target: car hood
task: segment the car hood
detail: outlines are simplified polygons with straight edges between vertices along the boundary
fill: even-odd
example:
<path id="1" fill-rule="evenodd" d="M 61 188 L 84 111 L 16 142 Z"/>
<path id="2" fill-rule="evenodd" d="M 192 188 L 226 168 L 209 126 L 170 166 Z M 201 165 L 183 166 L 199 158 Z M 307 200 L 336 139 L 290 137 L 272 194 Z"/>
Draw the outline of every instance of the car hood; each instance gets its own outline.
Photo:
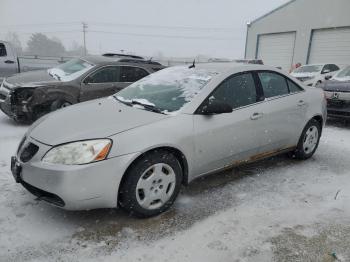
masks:
<path id="1" fill-rule="evenodd" d="M 44 86 L 50 84 L 57 84 L 61 83 L 61 82 L 55 79 L 48 74 L 47 70 L 36 70 L 38 71 L 33 71 L 25 72 L 13 75 L 13 76 L 6 78 L 6 80 L 8 87 L 14 89 L 18 88 L 37 87 Z"/>
<path id="2" fill-rule="evenodd" d="M 42 143 L 50 145 L 56 145 L 69 142 L 83 140 L 87 139 L 102 138 L 108 137 L 137 127 L 145 125 L 171 117 L 171 116 L 156 113 L 137 108 L 131 107 L 116 101 L 113 97 L 100 99 L 74 105 L 57 111 L 48 115 L 34 123 L 28 133 L 32 138 Z"/>
<path id="3" fill-rule="evenodd" d="M 332 80 L 330 81 L 326 81 L 321 87 L 326 91 L 344 92 L 350 92 L 350 81 L 336 81 Z"/>
<path id="4" fill-rule="evenodd" d="M 312 77 L 317 75 L 317 73 L 291 73 L 291 76 L 298 78 L 299 77 Z"/>

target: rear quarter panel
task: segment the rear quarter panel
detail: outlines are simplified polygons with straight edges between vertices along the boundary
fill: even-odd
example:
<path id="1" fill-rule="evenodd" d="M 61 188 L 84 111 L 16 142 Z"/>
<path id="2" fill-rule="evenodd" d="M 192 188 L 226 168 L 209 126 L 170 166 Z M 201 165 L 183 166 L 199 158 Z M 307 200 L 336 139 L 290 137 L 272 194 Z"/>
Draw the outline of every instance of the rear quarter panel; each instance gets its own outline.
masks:
<path id="1" fill-rule="evenodd" d="M 306 120 L 305 118 L 306 123 L 305 124 L 311 119 L 316 116 L 321 116 L 323 120 L 323 126 L 325 125 L 327 117 L 327 103 L 324 94 L 323 90 L 320 88 L 303 87 L 305 88 L 305 100 L 307 103 Z"/>

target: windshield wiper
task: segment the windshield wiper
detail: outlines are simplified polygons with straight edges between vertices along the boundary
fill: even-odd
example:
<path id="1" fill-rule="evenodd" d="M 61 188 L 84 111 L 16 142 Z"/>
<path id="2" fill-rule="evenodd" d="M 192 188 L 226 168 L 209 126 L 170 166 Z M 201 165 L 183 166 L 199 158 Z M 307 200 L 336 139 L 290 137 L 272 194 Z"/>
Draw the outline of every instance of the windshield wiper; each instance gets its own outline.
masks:
<path id="1" fill-rule="evenodd" d="M 131 104 L 134 105 L 140 105 L 144 107 L 144 109 L 154 112 L 158 113 L 165 114 L 163 111 L 154 105 L 152 105 L 140 102 L 141 101 L 136 100 L 132 99 L 134 100 L 131 100 Z"/>
<path id="2" fill-rule="evenodd" d="M 135 105 L 139 105 L 143 107 L 146 110 L 162 114 L 165 114 L 161 109 L 153 105 L 148 104 L 140 102 L 140 101 L 134 99 L 130 100 L 124 100 L 120 99 L 116 96 L 114 95 L 113 97 L 118 101 L 122 103 L 130 106 Z"/>

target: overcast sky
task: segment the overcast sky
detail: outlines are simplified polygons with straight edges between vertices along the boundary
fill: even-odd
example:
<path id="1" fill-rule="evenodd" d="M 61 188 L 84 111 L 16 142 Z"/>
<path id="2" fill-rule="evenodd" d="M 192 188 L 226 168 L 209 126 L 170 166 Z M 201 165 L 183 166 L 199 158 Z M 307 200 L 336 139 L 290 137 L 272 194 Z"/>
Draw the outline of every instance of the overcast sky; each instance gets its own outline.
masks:
<path id="1" fill-rule="evenodd" d="M 0 39 L 5 38 L 7 31 L 17 32 L 24 43 L 33 32 L 43 32 L 50 36 L 59 37 L 68 49 L 72 47 L 73 40 L 82 45 L 82 21 L 87 22 L 87 47 L 90 53 L 100 53 L 110 51 L 118 52 L 122 50 L 139 54 L 152 56 L 160 52 L 165 56 L 189 57 L 201 54 L 213 57 L 243 58 L 247 23 L 288 1 L 285 0 L 156 0 L 28 0 L 0 0 Z"/>

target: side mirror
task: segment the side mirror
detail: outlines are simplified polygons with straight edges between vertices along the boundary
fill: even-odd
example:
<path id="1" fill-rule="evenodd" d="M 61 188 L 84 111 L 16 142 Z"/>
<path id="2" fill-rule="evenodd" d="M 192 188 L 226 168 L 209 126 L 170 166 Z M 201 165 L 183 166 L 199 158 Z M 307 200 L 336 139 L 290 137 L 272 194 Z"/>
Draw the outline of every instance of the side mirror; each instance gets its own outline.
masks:
<path id="1" fill-rule="evenodd" d="M 329 80 L 333 77 L 331 75 L 327 75 L 326 77 L 325 75 L 325 80 Z"/>
<path id="2" fill-rule="evenodd" d="M 322 72 L 322 74 L 326 74 L 331 72 L 331 70 L 329 69 L 324 69 Z"/>
<path id="3" fill-rule="evenodd" d="M 198 113 L 205 115 L 210 115 L 227 113 L 231 113 L 233 110 L 233 108 L 228 104 L 224 102 L 216 100 L 209 100 L 208 103 L 201 107 L 200 112 Z"/>

